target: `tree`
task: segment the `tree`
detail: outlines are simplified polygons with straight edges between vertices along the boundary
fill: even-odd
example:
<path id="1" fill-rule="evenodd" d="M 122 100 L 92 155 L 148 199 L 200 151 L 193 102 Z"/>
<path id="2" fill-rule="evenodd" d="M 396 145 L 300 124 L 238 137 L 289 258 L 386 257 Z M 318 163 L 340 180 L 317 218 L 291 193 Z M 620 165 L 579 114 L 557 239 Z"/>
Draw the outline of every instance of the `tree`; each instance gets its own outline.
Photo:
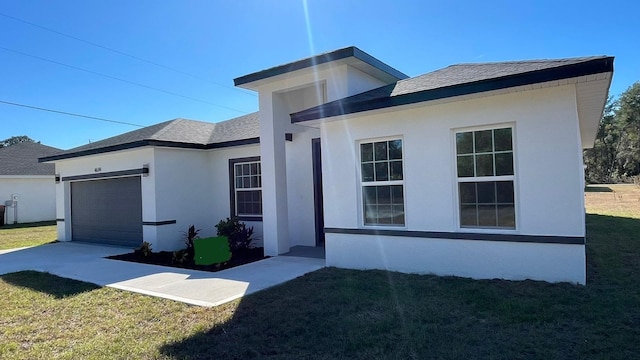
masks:
<path id="1" fill-rule="evenodd" d="M 609 98 L 600 125 L 593 149 L 589 149 L 584 152 L 584 158 L 587 168 L 585 172 L 586 180 L 591 183 L 610 183 L 624 181 L 629 181 L 630 177 L 640 177 L 640 82 L 636 82 L 631 86 L 616 100 Z"/>
<path id="2" fill-rule="evenodd" d="M 604 112 L 594 144 L 594 148 L 585 150 L 584 161 L 587 167 L 585 174 L 587 181 L 591 183 L 609 183 L 614 182 L 619 173 L 619 165 L 617 157 L 620 145 L 620 133 L 618 124 L 616 120 L 617 102 L 610 96 L 605 107 Z"/>
<path id="3" fill-rule="evenodd" d="M 30 142 L 35 143 L 36 141 L 32 139 L 25 135 L 21 135 L 23 136 L 14 136 L 1 141 L 0 142 L 0 148 L 20 143 L 26 142 Z"/>
<path id="4" fill-rule="evenodd" d="M 635 176 L 640 175 L 640 82 L 636 82 L 631 86 L 620 96 L 619 103 L 619 107 L 615 114 L 620 127 L 621 133 L 621 144 L 617 157 L 625 176 Z"/>

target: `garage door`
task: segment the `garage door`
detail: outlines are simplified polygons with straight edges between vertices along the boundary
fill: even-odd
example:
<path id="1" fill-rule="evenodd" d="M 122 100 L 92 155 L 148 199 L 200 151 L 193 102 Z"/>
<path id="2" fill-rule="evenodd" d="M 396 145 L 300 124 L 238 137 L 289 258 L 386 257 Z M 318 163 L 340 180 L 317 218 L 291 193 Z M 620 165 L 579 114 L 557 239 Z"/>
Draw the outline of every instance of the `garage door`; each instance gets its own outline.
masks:
<path id="1" fill-rule="evenodd" d="M 72 240 L 77 241 L 108 244 L 136 247 L 140 246 L 142 242 L 142 206 L 140 177 L 127 177 L 123 178 L 73 182 L 71 184 Z"/>

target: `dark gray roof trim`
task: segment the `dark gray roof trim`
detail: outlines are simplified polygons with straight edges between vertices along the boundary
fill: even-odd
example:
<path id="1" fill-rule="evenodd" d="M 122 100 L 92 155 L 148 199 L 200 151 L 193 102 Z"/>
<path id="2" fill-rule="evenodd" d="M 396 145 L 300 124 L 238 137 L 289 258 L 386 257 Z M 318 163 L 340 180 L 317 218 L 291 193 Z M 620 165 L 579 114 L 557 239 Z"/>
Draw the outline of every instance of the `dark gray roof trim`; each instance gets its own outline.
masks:
<path id="1" fill-rule="evenodd" d="M 352 46 L 341 49 L 325 53 L 301 60 L 271 68 L 236 78 L 234 81 L 235 86 L 241 85 L 302 69 L 350 57 L 354 57 L 374 67 L 399 79 L 406 79 L 408 76 L 363 51 L 356 47 Z"/>
<path id="2" fill-rule="evenodd" d="M 549 61 L 549 67 L 544 67 L 544 61 L 532 61 L 531 64 L 542 64 L 540 69 L 478 80 L 470 79 L 458 79 L 449 85 L 435 88 L 422 89 L 423 85 L 419 83 L 422 77 L 452 68 L 446 68 L 421 76 L 405 80 L 349 97 L 331 102 L 298 112 L 291 115 L 291 122 L 296 123 L 349 114 L 440 99 L 483 92 L 570 78 L 613 71 L 613 57 L 599 57 L 579 59 L 566 59 L 555 62 L 564 62 L 568 64 L 558 66 Z M 462 67 L 466 66 L 471 67 L 483 64 L 456 65 Z M 403 91 L 396 90 L 397 85 L 402 85 Z M 414 91 L 411 90 L 412 82 L 416 82 Z M 497 63 L 489 66 L 501 67 L 501 63 Z M 437 79 L 445 83 L 451 79 L 447 78 L 443 80 Z"/>
<path id="3" fill-rule="evenodd" d="M 175 142 L 152 140 L 144 140 L 101 148 L 97 148 L 88 150 L 45 157 L 40 158 L 39 161 L 42 162 L 53 161 L 98 154 L 147 146 L 166 147 L 188 149 L 196 149 L 205 150 L 254 144 L 259 144 L 259 137 L 232 141 L 208 144 L 199 144 L 179 142 Z"/>

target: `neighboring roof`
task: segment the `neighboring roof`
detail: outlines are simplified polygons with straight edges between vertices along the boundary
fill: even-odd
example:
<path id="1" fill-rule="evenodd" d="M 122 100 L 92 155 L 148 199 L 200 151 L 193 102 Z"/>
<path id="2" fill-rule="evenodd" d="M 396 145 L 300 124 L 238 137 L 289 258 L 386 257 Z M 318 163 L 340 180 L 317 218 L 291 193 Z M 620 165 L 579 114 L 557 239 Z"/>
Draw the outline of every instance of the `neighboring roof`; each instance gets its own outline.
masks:
<path id="1" fill-rule="evenodd" d="M 384 73 L 388 74 L 397 79 L 407 79 L 407 75 L 386 64 L 356 47 L 352 46 L 321 54 L 264 70 L 236 78 L 234 81 L 235 86 L 238 86 L 260 80 L 311 67 L 320 65 L 326 63 L 352 57 L 357 59 Z"/>
<path id="2" fill-rule="evenodd" d="M 292 123 L 302 122 L 324 118 L 439 99 L 544 82 L 613 71 L 613 57 L 599 56 L 564 59 L 521 61 L 454 65 L 419 76 L 407 79 L 362 93 L 291 114 Z"/>
<path id="3" fill-rule="evenodd" d="M 52 156 L 47 156 L 40 158 L 40 162 L 52 161 L 102 153 L 146 146 L 157 146 L 202 149 L 209 149 L 255 143 L 259 143 L 259 123 L 258 112 L 253 113 L 218 123 L 213 123 L 182 119 L 176 119 L 160 123 L 71 149 Z"/>
<path id="4" fill-rule="evenodd" d="M 36 143 L 26 142 L 16 144 L 0 148 L 0 175 L 25 175 L 29 176 L 38 175 L 55 175 L 54 164 L 42 164 L 38 162 L 38 158 L 45 156 L 50 156 L 60 152 L 63 150 Z"/>

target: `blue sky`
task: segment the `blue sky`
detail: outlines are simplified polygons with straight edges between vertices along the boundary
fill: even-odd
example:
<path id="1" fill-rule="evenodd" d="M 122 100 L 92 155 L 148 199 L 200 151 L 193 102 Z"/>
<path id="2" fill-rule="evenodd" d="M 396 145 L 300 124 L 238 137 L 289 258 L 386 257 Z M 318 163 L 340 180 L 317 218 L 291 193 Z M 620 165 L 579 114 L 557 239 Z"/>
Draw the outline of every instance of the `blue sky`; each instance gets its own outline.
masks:
<path id="1" fill-rule="evenodd" d="M 233 87 L 233 78 L 323 52 L 354 45 L 410 76 L 415 76 L 456 63 L 609 55 L 616 57 L 611 94 L 618 95 L 640 78 L 640 56 L 638 18 L 640 7 L 637 1 L 454 1 L 382 1 L 316 0 L 276 1 L 152 0 L 66 1 L 23 0 L 3 2 L 0 13 L 0 100 L 136 124 L 149 125 L 178 117 L 214 122 L 257 111 L 257 95 Z M 26 135 L 47 145 L 67 149 L 133 130 L 137 127 L 43 112 L 0 103 L 0 140 L 14 135 Z M 184 74 L 125 56 L 41 28 L 41 26 L 189 74 Z M 84 68 L 92 73 L 68 67 Z"/>

